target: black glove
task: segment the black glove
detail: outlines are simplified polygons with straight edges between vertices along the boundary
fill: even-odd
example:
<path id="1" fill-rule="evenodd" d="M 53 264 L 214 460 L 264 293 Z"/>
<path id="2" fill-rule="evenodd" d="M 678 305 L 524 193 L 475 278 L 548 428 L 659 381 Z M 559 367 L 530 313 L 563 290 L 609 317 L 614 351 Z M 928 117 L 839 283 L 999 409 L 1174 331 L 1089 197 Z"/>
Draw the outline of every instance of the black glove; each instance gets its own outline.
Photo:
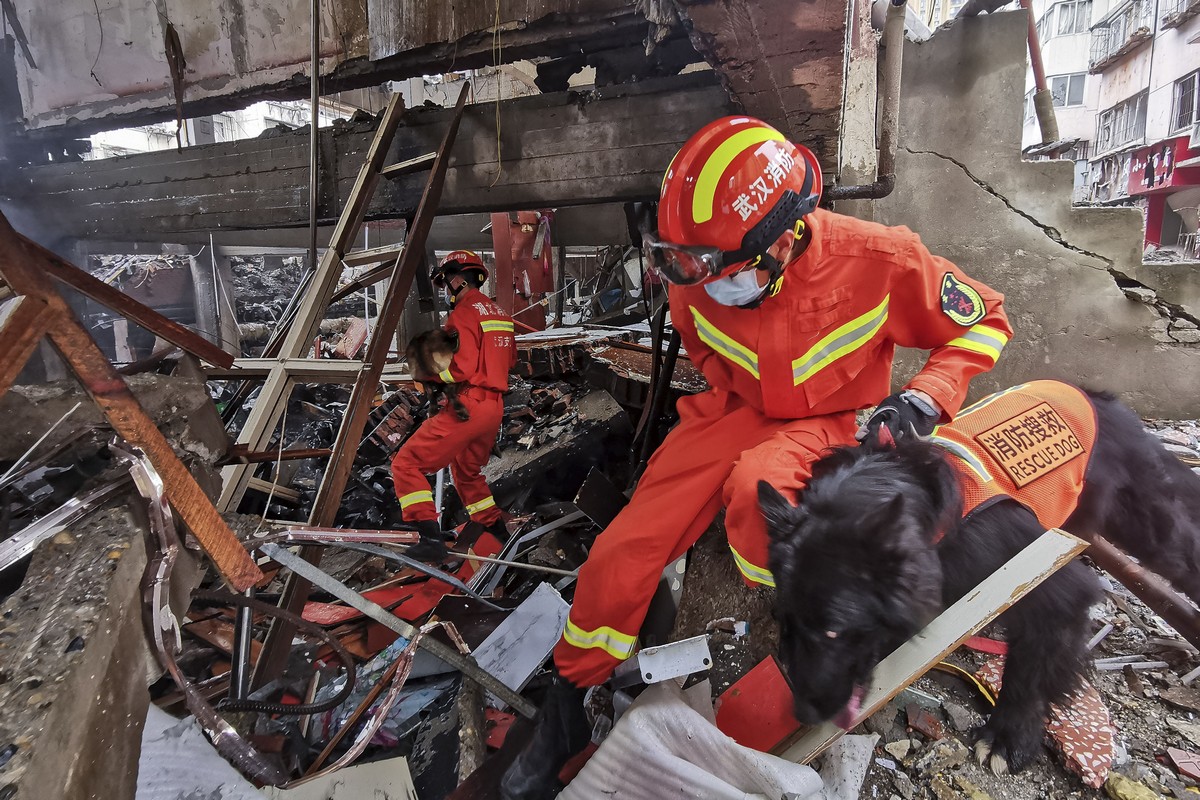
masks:
<path id="1" fill-rule="evenodd" d="M 856 434 L 856 440 L 874 443 L 889 444 L 889 438 L 893 442 L 906 435 L 927 436 L 932 433 L 940 417 L 940 412 L 926 401 L 908 391 L 892 394 L 880 402 L 866 422 Z M 887 435 L 882 433 L 881 428 L 887 429 Z"/>

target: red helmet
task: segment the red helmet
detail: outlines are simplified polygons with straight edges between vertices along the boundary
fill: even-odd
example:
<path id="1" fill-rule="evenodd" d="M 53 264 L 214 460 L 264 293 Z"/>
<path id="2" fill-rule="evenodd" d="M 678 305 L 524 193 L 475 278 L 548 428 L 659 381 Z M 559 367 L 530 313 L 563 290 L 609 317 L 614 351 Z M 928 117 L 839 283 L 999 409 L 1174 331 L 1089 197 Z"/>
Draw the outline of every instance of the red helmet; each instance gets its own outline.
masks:
<path id="1" fill-rule="evenodd" d="M 469 280 L 477 287 L 482 286 L 487 279 L 489 275 L 481 257 L 473 251 L 467 250 L 455 250 L 446 255 L 433 270 L 430 275 L 432 283 L 441 288 L 452 274 L 465 274 Z"/>
<path id="2" fill-rule="evenodd" d="M 822 176 L 816 157 L 808 148 L 788 142 L 781 132 L 761 121 L 745 116 L 730 116 L 711 122 L 687 140 L 669 165 L 663 181 L 658 212 L 659 232 L 643 237 L 653 265 L 671 282 L 681 284 L 704 283 L 737 270 L 764 253 L 784 233 L 815 208 L 820 199 Z"/>

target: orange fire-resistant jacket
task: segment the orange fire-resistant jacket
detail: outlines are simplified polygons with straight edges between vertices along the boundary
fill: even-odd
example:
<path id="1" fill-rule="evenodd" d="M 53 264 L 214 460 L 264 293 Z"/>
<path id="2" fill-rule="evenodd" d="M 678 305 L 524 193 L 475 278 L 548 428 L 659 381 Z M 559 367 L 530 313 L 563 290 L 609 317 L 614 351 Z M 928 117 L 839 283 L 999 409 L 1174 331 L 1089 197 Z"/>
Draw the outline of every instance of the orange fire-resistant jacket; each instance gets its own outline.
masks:
<path id="1" fill-rule="evenodd" d="M 806 218 L 813 234 L 807 250 L 787 267 L 779 292 L 756 309 L 731 308 L 712 301 L 702 286 L 671 286 L 672 319 L 688 352 L 712 386 L 734 392 L 769 418 L 795 419 L 869 407 L 888 395 L 895 346 L 931 350 L 927 363 L 906 387 L 924 391 L 942 407 L 947 422 L 962 405 L 970 378 L 993 367 L 1013 332 L 1001 307 L 1003 296 L 969 277 L 945 259 L 931 254 L 913 232 L 818 210 Z"/>
<path id="2" fill-rule="evenodd" d="M 446 330 L 458 333 L 459 347 L 450 366 L 437 376 L 443 383 L 462 383 L 503 392 L 508 390 L 508 372 L 516 364 L 516 353 L 513 320 L 503 309 L 477 289 L 471 287 L 458 298 L 446 321 Z"/>
<path id="3" fill-rule="evenodd" d="M 931 350 L 926 366 L 908 385 L 928 393 L 951 417 L 961 406 L 971 377 L 992 367 L 1011 335 L 1000 294 L 966 276 L 949 262 L 930 254 L 913 232 L 819 211 L 806 218 L 813 236 L 805 252 L 788 264 L 779 291 L 755 309 L 730 308 L 715 303 L 702 286 L 669 287 L 672 320 L 693 360 L 702 370 L 713 388 L 678 402 L 680 421 L 651 458 L 631 500 L 595 542 L 580 571 L 573 605 L 554 660 L 562 676 L 580 686 L 599 684 L 636 651 L 638 634 L 665 566 L 692 546 L 723 506 L 729 547 L 739 572 L 750 583 L 774 586 L 768 563 L 768 535 L 758 504 L 757 485 L 763 479 L 793 499 L 806 486 L 813 464 L 827 448 L 854 444 L 855 410 L 876 404 L 889 394 L 894 348 L 901 345 Z"/>
<path id="4" fill-rule="evenodd" d="M 1094 406 L 1085 393 L 1076 387 L 1057 381 L 1041 380 L 1018 385 L 985 398 L 960 412 L 951 424 L 936 429 L 931 440 L 957 457 L 952 461 L 960 473 L 965 517 L 1009 497 L 1030 509 L 1045 528 L 1060 527 L 1074 511 L 1083 488 L 1097 430 Z"/>

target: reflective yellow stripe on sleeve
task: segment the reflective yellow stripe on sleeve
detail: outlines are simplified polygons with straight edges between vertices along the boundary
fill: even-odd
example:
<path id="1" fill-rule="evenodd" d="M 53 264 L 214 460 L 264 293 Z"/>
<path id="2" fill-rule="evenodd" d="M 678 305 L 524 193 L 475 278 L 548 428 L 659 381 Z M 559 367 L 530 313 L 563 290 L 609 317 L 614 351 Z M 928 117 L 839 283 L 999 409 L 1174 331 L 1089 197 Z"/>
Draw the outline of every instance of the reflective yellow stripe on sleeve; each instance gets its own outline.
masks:
<path id="1" fill-rule="evenodd" d="M 488 497 L 475 503 L 466 506 L 466 510 L 469 515 L 473 515 L 481 511 L 494 507 L 496 504 L 493 496 L 488 496 Z"/>
<path id="2" fill-rule="evenodd" d="M 570 644 L 581 649 L 600 648 L 610 655 L 620 660 L 626 660 L 633 655 L 636 644 L 636 636 L 625 634 L 606 626 L 601 626 L 596 629 L 588 631 L 581 628 L 568 618 L 562 637 Z"/>
<path id="3" fill-rule="evenodd" d="M 696 326 L 697 334 L 702 341 L 723 357 L 750 373 L 756 380 L 760 378 L 758 356 L 751 350 L 722 332 L 710 322 L 694 307 L 689 307 Z"/>
<path id="4" fill-rule="evenodd" d="M 947 343 L 946 347 L 956 347 L 980 353 L 989 357 L 993 364 L 997 361 L 1003 349 L 1011 337 L 1000 331 L 981 323 L 974 326 L 961 336 Z"/>
<path id="5" fill-rule="evenodd" d="M 434 498 L 431 490 L 422 490 L 410 493 L 399 498 L 400 505 L 402 510 L 406 509 L 413 505 L 425 502 L 433 503 Z"/>
<path id="6" fill-rule="evenodd" d="M 438 373 L 438 377 L 440 381 L 447 384 L 455 382 L 452 376 L 451 372 L 449 368 L 448 368 Z"/>
<path id="7" fill-rule="evenodd" d="M 730 544 L 730 549 L 734 557 L 735 563 L 740 573 L 747 579 L 756 583 L 762 584 L 772 588 L 776 585 L 772 573 L 766 569 L 754 565 L 747 560 L 734 548 Z"/>
<path id="8" fill-rule="evenodd" d="M 798 386 L 818 372 L 839 359 L 857 350 L 867 344 L 882 327 L 887 320 L 890 294 L 873 309 L 839 327 L 818 342 L 807 353 L 792 362 L 794 385 Z"/>
<path id="9" fill-rule="evenodd" d="M 510 320 L 480 320 L 481 329 L 485 332 L 505 332 L 514 333 L 514 323 Z"/>

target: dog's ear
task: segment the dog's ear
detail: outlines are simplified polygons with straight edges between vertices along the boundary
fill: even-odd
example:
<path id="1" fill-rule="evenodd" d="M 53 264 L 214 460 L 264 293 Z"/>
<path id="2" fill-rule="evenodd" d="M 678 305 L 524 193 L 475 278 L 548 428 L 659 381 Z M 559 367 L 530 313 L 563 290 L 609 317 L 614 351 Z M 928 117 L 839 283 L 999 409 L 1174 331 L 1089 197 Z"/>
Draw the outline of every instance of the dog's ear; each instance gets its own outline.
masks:
<path id="1" fill-rule="evenodd" d="M 893 498 L 867 511 L 859 521 L 858 529 L 883 548 L 892 543 L 878 536 L 879 531 L 887 529 L 893 523 L 901 519 L 906 501 L 902 494 L 896 494 Z"/>
<path id="2" fill-rule="evenodd" d="M 456 353 L 458 352 L 460 345 L 460 336 L 458 330 L 448 330 L 446 334 L 449 341 L 451 352 Z"/>
<path id="3" fill-rule="evenodd" d="M 804 514 L 803 510 L 793 505 L 777 490 L 765 480 L 760 480 L 757 485 L 760 508 L 765 520 L 770 537 L 775 540 L 788 538 L 803 518 Z"/>

